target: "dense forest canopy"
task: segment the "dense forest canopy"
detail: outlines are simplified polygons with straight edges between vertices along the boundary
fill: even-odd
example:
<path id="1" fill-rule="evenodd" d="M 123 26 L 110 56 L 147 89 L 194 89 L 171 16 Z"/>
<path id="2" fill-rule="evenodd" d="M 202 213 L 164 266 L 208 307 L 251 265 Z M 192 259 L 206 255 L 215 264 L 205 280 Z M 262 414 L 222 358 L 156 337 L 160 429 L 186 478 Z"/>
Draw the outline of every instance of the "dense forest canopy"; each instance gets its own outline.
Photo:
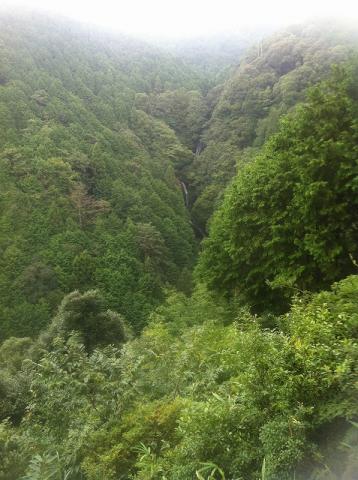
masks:
<path id="1" fill-rule="evenodd" d="M 0 278 L 2 330 L 0 335 L 2 339 L 15 334 L 28 335 L 36 333 L 47 323 L 53 310 L 65 293 L 77 288 L 102 288 L 112 307 L 121 311 L 138 329 L 143 323 L 145 316 L 162 297 L 161 290 L 166 283 L 184 288 L 196 247 L 176 170 L 192 160 L 192 153 L 186 145 L 182 144 L 169 126 L 136 108 L 136 95 L 148 92 L 175 92 L 184 85 L 200 99 L 200 79 L 189 67 L 145 45 L 124 39 L 116 39 L 78 29 L 77 25 L 59 24 L 52 19 L 17 19 L 2 17 L 0 30 L 1 52 L 0 118 L 1 126 L 1 199 L 0 248 L 2 253 Z"/>
<path id="2" fill-rule="evenodd" d="M 212 223 L 209 237 L 205 242 L 199 270 L 211 287 L 227 292 L 238 289 L 250 304 L 258 309 L 279 309 L 292 294 L 290 287 L 302 290 L 315 291 L 326 288 L 335 281 L 354 273 L 356 269 L 358 224 L 357 181 L 358 127 L 358 64 L 356 60 L 349 69 L 337 69 L 329 80 L 311 90 L 306 103 L 284 118 L 277 134 L 270 139 L 257 157 L 240 171 L 228 190 L 224 201 L 216 213 Z"/>
<path id="3" fill-rule="evenodd" d="M 47 15 L 0 14 L 0 480 L 354 480 L 358 466 L 357 371 L 358 291 L 358 32 L 337 24 L 313 24 L 292 27 L 264 38 L 262 32 L 189 44 L 154 45 Z"/>
<path id="4" fill-rule="evenodd" d="M 318 24 L 295 26 L 260 41 L 248 51 L 233 74 L 219 90 L 219 94 L 201 141 L 203 148 L 201 154 L 197 155 L 189 176 L 193 191 L 194 203 L 192 209 L 193 218 L 203 230 L 225 186 L 240 167 L 248 161 L 263 144 L 277 129 L 280 117 L 305 98 L 306 89 L 327 76 L 332 65 L 347 61 L 358 42 L 357 32 L 332 24 Z"/>

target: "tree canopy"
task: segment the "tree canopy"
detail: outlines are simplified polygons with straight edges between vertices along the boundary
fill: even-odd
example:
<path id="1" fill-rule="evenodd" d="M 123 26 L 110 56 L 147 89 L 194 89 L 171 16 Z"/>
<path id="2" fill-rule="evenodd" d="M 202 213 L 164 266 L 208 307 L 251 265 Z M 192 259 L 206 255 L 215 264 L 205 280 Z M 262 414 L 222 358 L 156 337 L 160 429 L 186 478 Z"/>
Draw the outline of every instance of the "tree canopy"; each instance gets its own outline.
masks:
<path id="1" fill-rule="evenodd" d="M 212 41 L 193 52 L 190 45 L 169 46 L 164 50 L 127 37 L 111 34 L 52 17 L 14 14 L 0 15 L 0 480 L 352 480 L 358 468 L 357 387 L 358 243 L 358 60 L 350 51 L 357 36 L 334 25 L 296 26 L 257 43 L 241 56 L 248 38 Z"/>
<path id="2" fill-rule="evenodd" d="M 330 79 L 312 90 L 306 102 L 283 120 L 278 133 L 274 135 L 254 161 L 240 171 L 230 187 L 221 206 L 215 215 L 211 225 L 209 237 L 204 243 L 198 271 L 201 277 L 209 286 L 222 292 L 242 295 L 255 310 L 270 309 L 276 311 L 284 308 L 292 295 L 292 289 L 317 291 L 356 271 L 358 231 L 357 175 L 358 105 L 357 62 L 353 66 L 336 70 Z"/>

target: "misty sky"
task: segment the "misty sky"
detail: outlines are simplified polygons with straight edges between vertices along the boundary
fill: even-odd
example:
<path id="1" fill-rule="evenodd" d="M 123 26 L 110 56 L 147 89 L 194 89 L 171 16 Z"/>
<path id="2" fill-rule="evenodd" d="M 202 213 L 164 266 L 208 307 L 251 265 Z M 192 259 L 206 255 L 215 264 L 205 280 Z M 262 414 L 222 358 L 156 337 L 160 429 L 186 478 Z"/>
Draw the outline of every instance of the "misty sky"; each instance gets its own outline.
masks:
<path id="1" fill-rule="evenodd" d="M 180 0 L 10 0 L 0 0 L 0 4 L 15 6 L 20 5 L 58 13 L 87 22 L 109 27 L 124 32 L 136 35 L 142 35 L 180 37 L 186 37 L 203 35 L 267 25 L 281 26 L 319 17 L 328 18 L 340 18 L 358 21 L 358 0 L 294 0 Z"/>

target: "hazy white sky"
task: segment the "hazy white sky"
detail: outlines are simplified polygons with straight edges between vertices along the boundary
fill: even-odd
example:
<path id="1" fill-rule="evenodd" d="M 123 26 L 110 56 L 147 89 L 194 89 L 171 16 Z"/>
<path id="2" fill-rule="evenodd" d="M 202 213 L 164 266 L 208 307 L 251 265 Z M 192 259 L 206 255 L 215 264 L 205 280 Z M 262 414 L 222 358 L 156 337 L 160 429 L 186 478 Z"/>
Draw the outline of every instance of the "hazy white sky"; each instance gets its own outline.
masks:
<path id="1" fill-rule="evenodd" d="M 233 0 L 0 0 L 0 5 L 24 5 L 58 13 L 80 20 L 110 27 L 120 31 L 137 35 L 180 36 L 184 37 L 221 32 L 227 30 L 234 30 L 239 27 L 251 27 L 257 25 L 278 25 L 295 23 L 310 18 L 320 17 L 329 18 L 340 18 L 358 21 L 358 0 Z"/>

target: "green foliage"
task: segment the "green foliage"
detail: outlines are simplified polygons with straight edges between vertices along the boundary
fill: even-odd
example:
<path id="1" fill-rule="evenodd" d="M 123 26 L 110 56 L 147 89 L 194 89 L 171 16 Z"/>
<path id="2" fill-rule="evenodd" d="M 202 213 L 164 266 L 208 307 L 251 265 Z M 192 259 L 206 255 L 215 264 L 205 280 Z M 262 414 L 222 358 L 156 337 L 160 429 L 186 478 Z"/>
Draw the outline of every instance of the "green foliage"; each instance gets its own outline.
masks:
<path id="1" fill-rule="evenodd" d="M 208 108 L 200 91 L 187 91 L 183 88 L 179 90 L 169 91 L 157 94 L 147 95 L 142 94 L 136 97 L 136 103 L 137 107 L 152 115 L 165 121 L 177 134 L 180 140 L 191 149 L 195 151 L 198 142 L 207 118 Z"/>
<path id="2" fill-rule="evenodd" d="M 43 348 L 49 348 L 52 342 L 59 336 L 66 339 L 73 331 L 79 334 L 84 345 L 88 351 L 92 351 L 94 348 L 111 344 L 118 346 L 126 342 L 131 335 L 130 329 L 120 315 L 107 309 L 105 299 L 96 291 L 88 291 L 83 294 L 77 291 L 75 291 L 65 297 L 60 305 L 58 313 L 54 318 L 48 329 L 41 335 L 37 344 L 35 344 L 34 349 Z"/>
<path id="3" fill-rule="evenodd" d="M 196 475 L 199 480 L 214 480 L 217 478 L 222 479 L 220 480 L 225 480 L 225 475 L 223 471 L 218 467 L 215 464 L 209 463 L 203 465 L 203 467 L 196 471 Z M 208 473 L 210 474 L 205 478 L 203 475 L 205 475 Z"/>
<path id="4" fill-rule="evenodd" d="M 210 321 L 190 327 L 182 323 L 179 331 L 172 328 L 183 316 L 184 299 L 172 297 L 140 338 L 126 346 L 122 358 L 124 375 L 122 381 L 131 388 L 126 395 L 125 408 L 130 410 L 119 423 L 114 422 L 93 438 L 85 464 L 101 471 L 111 471 L 114 478 L 123 472 L 151 472 L 154 478 L 186 479 L 205 474 L 202 470 L 204 463 L 213 466 L 206 473 L 220 476 L 220 470 L 229 478 L 257 479 L 265 456 L 265 478 L 292 479 L 295 471 L 297 478 L 309 478 L 310 473 L 325 470 L 327 464 L 338 479 L 351 464 L 341 445 L 349 425 L 345 420 L 357 415 L 355 375 L 357 354 L 355 342 L 358 310 L 356 296 L 358 286 L 356 277 L 350 277 L 335 286 L 332 291 L 319 294 L 310 299 L 297 299 L 291 312 L 279 319 L 282 331 L 261 330 L 256 319 L 241 311 L 236 323 L 228 326 Z M 198 297 L 197 310 L 205 311 L 205 302 Z M 166 412 L 171 412 L 175 404 L 174 424 L 170 422 Z M 341 452 L 337 458 L 330 453 L 335 449 Z M 145 447 L 136 448 L 142 441 Z M 341 422 L 341 428 L 337 430 L 337 423 Z M 220 466 L 213 474 L 215 465 Z"/>
<path id="5" fill-rule="evenodd" d="M 32 346 L 32 342 L 30 338 L 19 338 L 11 337 L 4 342 L 0 347 L 0 421 L 10 418 L 14 423 L 18 423 L 24 414 L 28 399 L 29 380 L 24 372 L 21 371 L 22 363 L 29 355 L 29 351 Z"/>
<path id="6" fill-rule="evenodd" d="M 53 455 L 46 454 L 42 455 L 37 455 L 31 459 L 27 472 L 26 476 L 23 476 L 21 480 L 69 480 L 71 472 L 69 471 L 64 472 L 62 471 L 59 459 L 58 454 Z"/>
<path id="7" fill-rule="evenodd" d="M 240 172 L 229 189 L 211 225 L 210 236 L 204 243 L 204 248 L 199 265 L 199 274 L 211 288 L 227 293 L 238 294 L 257 311 L 268 309 L 279 311 L 287 307 L 287 303 L 295 289 L 317 291 L 357 270 L 353 260 L 358 256 L 357 245 L 357 144 L 358 136 L 357 113 L 357 69 L 353 64 L 352 68 L 337 69 L 331 79 L 311 91 L 308 102 L 299 108 L 282 122 L 279 133 L 270 140 L 260 155 L 249 165 Z"/>
<path id="8" fill-rule="evenodd" d="M 11 373 L 15 373 L 21 368 L 22 362 L 28 355 L 28 351 L 32 344 L 32 340 L 29 338 L 21 338 L 11 337 L 3 342 L 0 347 L 0 364 L 5 368 Z"/>
<path id="9" fill-rule="evenodd" d="M 191 168 L 189 175 L 191 190 L 197 217 L 200 211 L 200 227 L 205 233 L 205 226 L 216 205 L 212 201 L 210 210 L 206 205 L 201 209 L 202 196 L 207 197 L 206 187 L 213 185 L 217 193 L 216 198 L 220 198 L 220 194 L 235 174 L 252 155 L 250 151 L 252 147 L 260 147 L 278 129 L 280 116 L 305 99 L 306 89 L 329 75 L 331 65 L 339 64 L 348 60 L 352 51 L 357 45 L 357 30 L 346 25 L 317 23 L 307 25 L 295 26 L 275 34 L 260 42 L 245 54 L 239 65 L 227 80 L 219 91 L 215 92 L 212 112 L 206 128 L 201 137 L 202 147 Z"/>
<path id="10" fill-rule="evenodd" d="M 0 480 L 12 480 L 20 477 L 26 467 L 28 456 L 22 452 L 20 436 L 7 420 L 0 424 Z"/>
<path id="11" fill-rule="evenodd" d="M 181 294 L 171 294 L 154 315 L 141 336 L 128 342 L 120 350 L 107 346 L 88 352 L 77 336 L 54 338 L 50 351 L 44 351 L 38 362 L 26 361 L 21 368 L 30 384 L 26 399 L 26 414 L 17 430 L 5 424 L 3 455 L 6 475 L 17 467 L 22 475 L 43 470 L 56 476 L 71 471 L 70 478 L 107 479 L 128 478 L 145 479 L 228 478 L 258 479 L 265 457 L 265 476 L 274 479 L 291 479 L 295 473 L 297 479 L 315 478 L 329 467 L 334 478 L 341 478 L 351 467 L 351 449 L 355 444 L 352 436 L 348 440 L 349 422 L 357 413 L 356 403 L 357 329 L 358 307 L 357 302 L 358 280 L 354 275 L 335 285 L 331 291 L 297 299 L 290 312 L 275 321 L 281 330 L 272 331 L 261 329 L 259 320 L 244 309 L 226 305 L 217 306 L 204 289 L 198 289 L 190 299 Z M 87 305 L 86 298 L 74 294 L 75 305 Z M 69 312 L 77 318 L 76 310 L 63 308 L 71 301 L 71 296 L 63 304 L 60 311 Z M 15 464 L 17 455 L 24 459 L 18 468 Z M 234 324 L 227 321 L 236 317 Z M 338 449 L 339 456 L 331 454 Z"/>
<path id="12" fill-rule="evenodd" d="M 348 56 L 349 34 L 328 37 L 324 29 L 296 27 L 257 45 L 223 85 L 215 85 L 229 73 L 228 59 L 242 52 L 234 46 L 214 65 L 215 51 L 205 60 L 188 52 L 176 58 L 129 38 L 115 37 L 47 17 L 0 16 L 0 323 L 0 480 L 228 480 L 352 480 L 356 466 L 358 276 L 346 276 L 357 268 L 357 212 L 358 78 L 356 65 L 337 69 L 331 79 L 310 92 L 307 102 L 278 125 L 279 117 L 304 97 L 304 89 L 326 75 L 332 62 L 340 62 Z M 203 237 L 211 210 L 217 207 L 223 188 L 238 166 L 240 171 L 213 220 L 209 237 L 205 242 L 198 270 L 203 281 L 193 283 L 192 270 L 196 249 L 193 231 Z M 266 312 L 260 317 L 252 314 L 253 309 Z M 261 153 L 257 151 L 271 134 Z"/>
<path id="13" fill-rule="evenodd" d="M 177 91 L 191 99 L 185 115 L 187 127 L 192 122 L 190 105 L 197 103 L 200 111 L 200 75 L 189 66 L 144 44 L 127 39 L 89 31 L 77 25 L 39 16 L 34 19 L 24 16 L 1 13 L 0 22 L 0 40 L 6 78 L 0 85 L 0 291 L 1 341 L 12 335 L 35 336 L 46 326 L 63 296 L 76 289 L 83 291 L 100 287 L 112 309 L 120 311 L 138 332 L 143 327 L 150 312 L 163 299 L 163 288 L 168 284 L 176 286 L 182 271 L 192 267 L 195 242 L 175 171 L 192 160 L 192 152 L 182 145 L 171 128 L 163 122 L 135 108 L 134 101 L 137 94 L 165 96 Z M 143 252 L 138 233 L 144 224 L 152 225 L 151 254 Z"/>

